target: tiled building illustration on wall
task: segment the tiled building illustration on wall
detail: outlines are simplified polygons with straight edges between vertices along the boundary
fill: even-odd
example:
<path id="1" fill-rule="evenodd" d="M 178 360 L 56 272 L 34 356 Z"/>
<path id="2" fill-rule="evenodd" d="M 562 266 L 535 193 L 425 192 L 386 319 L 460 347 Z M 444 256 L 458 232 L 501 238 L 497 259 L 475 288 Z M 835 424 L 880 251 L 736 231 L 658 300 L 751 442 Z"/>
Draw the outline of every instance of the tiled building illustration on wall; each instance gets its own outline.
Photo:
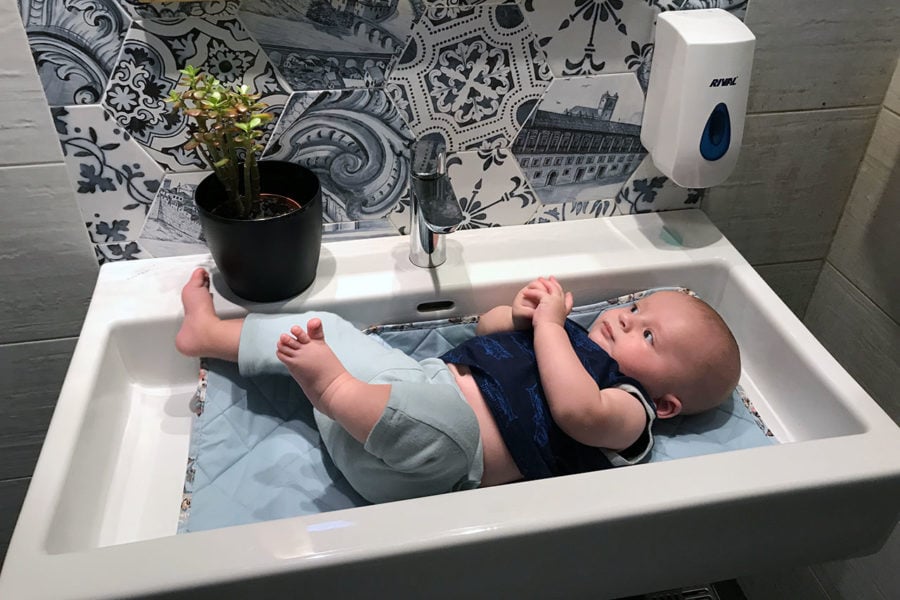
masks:
<path id="1" fill-rule="evenodd" d="M 576 200 L 612 198 L 647 155 L 640 142 L 641 103 L 643 96 L 634 75 L 626 74 L 564 79 L 554 81 L 541 103 L 512 145 L 512 149 L 526 178 L 545 205 Z M 633 113 L 622 118 L 621 113 L 630 109 Z M 630 98 L 623 97 L 629 92 Z"/>
<path id="2" fill-rule="evenodd" d="M 652 53 L 654 19 L 661 11 L 719 7 L 743 17 L 747 0 L 494 0 L 228 0 L 144 4 L 139 0 L 93 0 L 78 3 L 19 0 L 20 12 L 55 121 L 81 212 L 100 262 L 206 251 L 190 202 L 194 187 L 206 173 L 201 163 L 180 147 L 187 138 L 185 118 L 172 114 L 162 100 L 178 85 L 179 70 L 192 63 L 227 82 L 250 84 L 261 92 L 278 119 L 270 128 L 265 157 L 296 161 L 316 171 L 325 189 L 326 239 L 404 233 L 408 224 L 408 144 L 424 136 L 440 136 L 452 153 L 448 172 L 470 228 L 531 223 L 680 208 L 697 203 L 699 191 L 679 189 L 657 171 L 639 142 L 640 121 Z"/>
<path id="3" fill-rule="evenodd" d="M 381 86 L 393 57 L 403 49 L 415 18 L 424 10 L 423 2 L 410 2 L 406 0 L 348 0 L 329 2 L 315 2 L 291 0 L 244 0 L 241 17 L 251 31 L 255 32 L 262 47 L 275 67 L 293 90 L 321 90 Z"/>

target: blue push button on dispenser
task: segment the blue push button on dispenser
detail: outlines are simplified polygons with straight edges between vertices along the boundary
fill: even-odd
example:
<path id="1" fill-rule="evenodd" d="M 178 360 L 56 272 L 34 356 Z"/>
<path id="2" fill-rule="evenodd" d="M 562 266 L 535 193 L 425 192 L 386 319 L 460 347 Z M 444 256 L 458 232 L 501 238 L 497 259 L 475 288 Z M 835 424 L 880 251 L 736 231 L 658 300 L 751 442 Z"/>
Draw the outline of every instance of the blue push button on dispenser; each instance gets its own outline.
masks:
<path id="1" fill-rule="evenodd" d="M 706 160 L 715 161 L 725 155 L 729 148 L 731 139 L 731 125 L 729 112 L 725 103 L 719 103 L 711 113 L 704 128 L 700 142 L 700 153 Z"/>

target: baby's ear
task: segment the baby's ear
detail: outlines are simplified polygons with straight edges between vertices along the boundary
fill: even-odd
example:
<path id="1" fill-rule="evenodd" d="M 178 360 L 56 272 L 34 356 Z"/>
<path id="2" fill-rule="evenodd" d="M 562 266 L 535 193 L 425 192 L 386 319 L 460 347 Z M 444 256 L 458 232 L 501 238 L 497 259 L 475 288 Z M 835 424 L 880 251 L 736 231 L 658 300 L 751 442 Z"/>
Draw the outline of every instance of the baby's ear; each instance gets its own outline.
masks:
<path id="1" fill-rule="evenodd" d="M 657 417 L 661 419 L 666 419 L 674 417 L 681 413 L 682 409 L 682 403 L 679 398 L 672 394 L 668 393 L 654 400 L 657 410 Z"/>

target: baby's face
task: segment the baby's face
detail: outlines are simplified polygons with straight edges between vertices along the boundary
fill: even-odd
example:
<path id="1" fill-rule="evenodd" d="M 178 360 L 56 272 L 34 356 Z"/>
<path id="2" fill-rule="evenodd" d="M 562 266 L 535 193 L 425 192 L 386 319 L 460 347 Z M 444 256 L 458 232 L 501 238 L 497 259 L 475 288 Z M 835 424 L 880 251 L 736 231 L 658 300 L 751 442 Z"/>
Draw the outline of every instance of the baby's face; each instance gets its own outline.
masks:
<path id="1" fill-rule="evenodd" d="M 671 392 L 672 383 L 689 374 L 690 363 L 686 358 L 690 353 L 692 345 L 700 342 L 694 326 L 696 312 L 691 299 L 681 292 L 656 292 L 625 307 L 604 311 L 592 325 L 588 336 L 606 351 L 618 364 L 622 373 L 639 381 L 654 399 Z"/>

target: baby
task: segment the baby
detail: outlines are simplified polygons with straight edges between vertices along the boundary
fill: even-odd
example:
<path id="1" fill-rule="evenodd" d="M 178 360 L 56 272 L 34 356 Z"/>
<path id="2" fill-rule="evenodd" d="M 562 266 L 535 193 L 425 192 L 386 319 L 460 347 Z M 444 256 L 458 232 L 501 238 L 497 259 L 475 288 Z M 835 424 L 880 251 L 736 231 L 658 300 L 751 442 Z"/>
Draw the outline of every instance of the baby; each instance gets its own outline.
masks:
<path id="1" fill-rule="evenodd" d="M 176 338 L 176 348 L 185 355 L 211 357 L 237 362 L 242 376 L 276 373 L 291 374 L 315 409 L 315 419 L 327 451 L 350 484 L 368 501 L 381 502 L 632 464 L 646 457 L 652 445 L 652 421 L 701 412 L 717 406 L 730 395 L 740 376 L 738 344 L 720 316 L 700 299 L 675 291 L 660 291 L 627 305 L 603 312 L 587 331 L 568 319 L 574 300 L 554 277 L 536 279 L 519 291 L 511 305 L 497 306 L 479 317 L 476 336 L 441 356 L 417 361 L 365 334 L 334 314 L 271 315 L 251 314 L 242 319 L 221 320 L 215 312 L 206 271 L 197 268 L 181 293 L 186 317 Z"/>

